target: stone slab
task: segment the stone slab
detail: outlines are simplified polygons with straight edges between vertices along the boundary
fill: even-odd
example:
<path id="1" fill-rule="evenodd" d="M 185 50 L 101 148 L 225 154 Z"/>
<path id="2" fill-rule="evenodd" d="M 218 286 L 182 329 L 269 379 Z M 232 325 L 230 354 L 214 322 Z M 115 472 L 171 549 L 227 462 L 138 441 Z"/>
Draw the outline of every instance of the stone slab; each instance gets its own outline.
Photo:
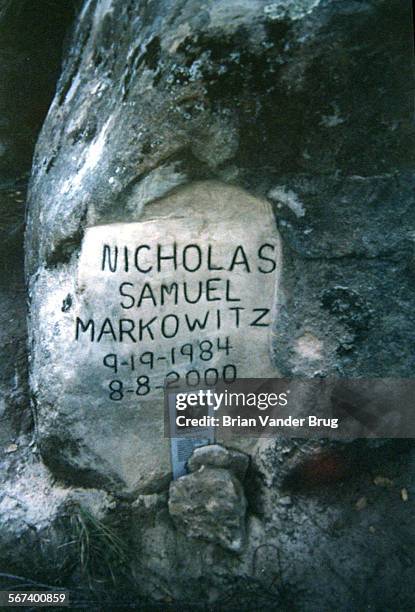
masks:
<path id="1" fill-rule="evenodd" d="M 57 470 L 69 470 L 74 478 L 100 475 L 111 487 L 152 492 L 163 484 L 169 471 L 168 442 L 163 436 L 163 384 L 204 384 L 220 377 L 230 381 L 237 377 L 264 377 L 276 375 L 271 359 L 271 323 L 276 315 L 276 294 L 281 263 L 280 244 L 270 204 L 237 188 L 214 182 L 200 182 L 188 186 L 146 207 L 140 221 L 92 226 L 86 230 L 78 259 L 65 269 L 43 270 L 34 286 L 37 346 L 32 382 L 38 393 L 39 430 L 44 454 L 52 456 Z"/>

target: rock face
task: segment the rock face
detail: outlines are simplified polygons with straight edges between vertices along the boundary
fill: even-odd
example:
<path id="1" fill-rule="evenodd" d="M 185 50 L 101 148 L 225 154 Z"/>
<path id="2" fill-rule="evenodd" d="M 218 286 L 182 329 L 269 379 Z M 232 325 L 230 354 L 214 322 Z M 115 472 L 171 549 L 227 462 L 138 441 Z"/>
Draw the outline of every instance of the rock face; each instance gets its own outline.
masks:
<path id="1" fill-rule="evenodd" d="M 172 195 L 146 206 L 138 222 L 99 225 L 86 229 L 79 258 L 63 267 L 40 270 L 32 287 L 32 320 L 36 320 L 36 337 L 32 383 L 38 405 L 38 437 L 45 460 L 59 473 L 92 486 L 97 480 L 105 486 L 125 492 L 154 490 L 164 482 L 170 471 L 168 440 L 163 437 L 163 387 L 165 377 L 168 384 L 202 384 L 220 378 L 231 382 L 237 377 L 276 375 L 271 360 L 271 322 L 277 299 L 278 272 L 281 268 L 279 239 L 269 203 L 250 196 L 240 189 L 206 180 L 178 190 Z"/>
<path id="2" fill-rule="evenodd" d="M 246 502 L 241 484 L 230 471 L 221 468 L 217 469 L 207 468 L 203 466 L 198 471 L 182 477 L 170 484 L 169 512 L 177 528 L 185 533 L 188 537 L 203 539 L 214 543 L 234 552 L 240 551 L 244 542 Z"/>
<path id="3" fill-rule="evenodd" d="M 27 300 L 24 275 L 24 253 L 23 249 L 26 191 L 35 141 L 52 98 L 60 64 L 62 36 L 74 12 L 65 7 L 58 8 L 42 0 L 34 5 L 28 2 L 9 1 L 0 3 L 0 36 L 1 40 L 0 57 L 2 72 L 0 88 L 0 315 L 0 343 L 2 347 L 0 361 L 0 462 L 4 448 L 15 442 L 19 434 L 29 434 L 32 424 L 27 379 Z"/>
<path id="4" fill-rule="evenodd" d="M 236 268 L 245 306 L 232 306 L 233 326 L 258 307 L 258 326 L 269 325 L 270 336 L 247 320 L 250 334 L 228 355 L 226 336 L 199 336 L 226 348 L 216 353 L 213 371 L 247 372 L 241 346 L 250 347 L 250 376 L 276 372 L 289 376 L 409 376 L 412 370 L 412 307 L 415 291 L 407 270 L 414 243 L 399 219 L 413 220 L 412 181 L 407 169 L 409 126 L 407 79 L 397 79 L 395 65 L 373 34 L 373 20 L 389 33 L 396 59 L 406 50 L 403 37 L 394 35 L 406 21 L 406 3 L 371 2 L 355 5 L 331 2 L 243 3 L 187 2 L 177 10 L 164 2 L 135 6 L 116 1 L 83 4 L 58 88 L 35 153 L 27 230 L 27 270 L 31 297 L 30 332 L 32 344 L 31 383 L 38 413 L 41 448 L 45 460 L 61 476 L 89 484 L 97 480 L 114 490 L 155 490 L 167 475 L 167 457 L 156 408 L 144 400 L 149 374 L 154 388 L 166 374 L 170 379 L 203 377 L 212 362 L 187 357 L 189 335 L 180 329 L 176 339 L 177 313 L 161 304 L 160 286 L 173 278 L 154 268 L 159 237 L 178 244 L 181 259 L 186 245 L 190 269 L 197 264 L 200 245 L 212 245 L 212 270 L 195 276 L 204 283 L 202 300 L 190 309 L 204 316 L 210 308 L 209 335 L 220 296 L 229 304 L 240 297 L 225 287 Z M 370 73 L 360 68 L 364 48 L 374 49 Z M 262 258 L 262 271 L 242 247 Z M 180 264 L 184 280 L 197 278 Z M 154 284 L 151 288 L 136 285 L 146 277 Z M 282 237 L 284 256 L 280 259 L 278 230 Z M 141 345 L 142 351 L 131 353 L 127 345 Z M 217 247 L 221 251 L 219 264 L 214 258 Z M 364 46 L 355 52 L 356 39 Z M 157 453 L 146 452 L 156 443 Z"/>
<path id="5" fill-rule="evenodd" d="M 31 426 L 31 419 L 27 378 L 27 358 L 26 345 L 27 339 L 26 316 L 26 304 L 23 265 L 23 229 L 25 186 L 20 180 L 13 184 L 9 184 L 0 189 L 0 323 L 0 340 L 2 348 L 0 362 L 0 449 L 4 448 L 15 441 L 18 433 L 29 433 Z"/>
<path id="6" fill-rule="evenodd" d="M 45 580 L 58 580 L 63 578 L 72 564 L 80 563 L 78 545 L 74 540 L 75 534 L 70 541 L 68 525 L 71 517 L 76 517 L 76 510 L 79 506 L 86 510 L 98 520 L 103 518 L 114 504 L 110 497 L 105 492 L 92 489 L 75 489 L 56 485 L 47 469 L 33 457 L 26 458 L 26 463 L 23 469 L 18 470 L 18 474 L 7 487 L 3 487 L 0 496 L 0 516 L 2 528 L 0 534 L 0 557 L 3 571 L 21 573 Z M 11 464 L 10 460 L 3 466 L 7 470 Z M 16 542 L 20 542 L 20 547 L 16 547 Z M 64 547 L 66 554 L 61 554 Z"/>
<path id="7" fill-rule="evenodd" d="M 409 0 L 287 0 L 271 3 L 265 0 L 158 0 L 138 2 L 119 0 L 85 0 L 80 8 L 55 95 L 36 148 L 30 189 L 26 236 L 26 268 L 30 302 L 30 387 L 41 453 L 50 470 L 68 485 L 98 487 L 129 500 L 139 495 L 126 514 L 133 557 L 130 564 L 149 597 L 181 608 L 203 595 L 209 603 L 231 600 L 237 609 L 295 609 L 357 609 L 370 604 L 373 608 L 413 609 L 411 579 L 414 547 L 406 546 L 413 534 L 412 509 L 395 491 L 381 491 L 373 482 L 373 472 L 389 469 L 399 474 L 382 473 L 413 494 L 412 461 L 363 444 L 348 451 L 287 440 L 262 440 L 251 449 L 251 468 L 242 488 L 230 465 L 221 465 L 223 451 L 202 451 L 189 462 L 194 471 L 171 485 L 169 510 L 164 497 L 169 481 L 169 465 L 158 394 L 144 391 L 171 371 L 184 378 L 208 369 L 232 366 L 255 377 L 277 372 L 290 377 L 413 377 L 414 291 L 412 258 L 414 247 L 412 85 Z M 217 310 L 218 296 L 244 299 L 240 319 L 255 308 L 267 310 L 266 327 L 247 325 L 239 337 L 226 319 L 226 336 L 214 336 L 215 355 L 190 343 L 187 333 L 174 345 L 175 317 L 164 322 L 165 343 L 154 320 L 133 343 L 142 310 L 148 318 L 191 315 L 176 304 L 167 312 L 161 302 L 162 271 L 159 262 L 175 266 L 174 259 L 157 261 L 157 246 L 177 246 L 182 283 L 194 275 L 200 248 L 209 238 L 212 247 L 210 276 L 203 272 L 203 300 L 189 306 L 193 314 Z M 354 467 L 351 484 L 335 487 L 345 474 L 345 456 Z M 212 339 L 194 328 L 194 342 Z M 368 507 L 355 511 L 363 490 Z M 384 517 L 400 527 L 392 535 Z M 206 578 L 206 560 L 216 569 Z M 151 277 L 151 292 L 141 281 Z"/>

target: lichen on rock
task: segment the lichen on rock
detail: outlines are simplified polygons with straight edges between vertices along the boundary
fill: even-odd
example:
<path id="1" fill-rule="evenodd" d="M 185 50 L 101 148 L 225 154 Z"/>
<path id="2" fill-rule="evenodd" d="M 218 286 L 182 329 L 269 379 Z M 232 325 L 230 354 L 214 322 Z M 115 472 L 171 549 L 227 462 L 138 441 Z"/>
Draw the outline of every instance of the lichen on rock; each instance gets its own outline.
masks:
<path id="1" fill-rule="evenodd" d="M 169 513 L 178 529 L 185 532 L 188 537 L 203 539 L 214 543 L 234 552 L 239 552 L 244 544 L 246 502 L 241 484 L 230 471 L 223 468 L 214 469 L 203 465 L 196 472 L 186 475 L 171 483 L 169 497 Z"/>

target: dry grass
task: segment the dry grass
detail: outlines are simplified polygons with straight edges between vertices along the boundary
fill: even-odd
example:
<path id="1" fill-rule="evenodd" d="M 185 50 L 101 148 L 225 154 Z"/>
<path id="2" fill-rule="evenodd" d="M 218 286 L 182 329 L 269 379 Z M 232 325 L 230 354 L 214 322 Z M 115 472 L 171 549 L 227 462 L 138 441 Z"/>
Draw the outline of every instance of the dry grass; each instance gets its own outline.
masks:
<path id="1" fill-rule="evenodd" d="M 114 529 L 108 526 L 91 514 L 89 510 L 77 504 L 70 518 L 72 538 L 69 544 L 76 546 L 80 572 L 83 576 L 87 577 L 90 583 L 110 577 L 114 585 L 116 581 L 117 570 L 124 569 L 128 561 L 128 546 L 117 534 Z"/>

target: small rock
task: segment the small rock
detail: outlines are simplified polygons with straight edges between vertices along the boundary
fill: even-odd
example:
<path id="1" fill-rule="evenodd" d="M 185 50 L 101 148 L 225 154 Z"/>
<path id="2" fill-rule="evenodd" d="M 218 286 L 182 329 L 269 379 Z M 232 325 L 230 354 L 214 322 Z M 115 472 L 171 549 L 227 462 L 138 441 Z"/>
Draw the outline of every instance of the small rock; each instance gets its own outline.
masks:
<path id="1" fill-rule="evenodd" d="M 239 480 L 243 481 L 249 464 L 249 456 L 242 452 L 235 450 L 226 448 L 218 444 L 212 444 L 195 449 L 191 457 L 188 462 L 188 468 L 190 472 L 194 472 L 198 470 L 203 466 L 227 469 L 231 471 Z"/>
<path id="2" fill-rule="evenodd" d="M 374 479 L 374 484 L 378 486 L 389 487 L 393 486 L 393 481 L 390 479 L 386 477 L 380 476 L 376 476 Z"/>
<path id="3" fill-rule="evenodd" d="M 401 498 L 403 502 L 407 502 L 408 500 L 408 492 L 406 488 L 402 488 L 401 491 Z"/>
<path id="4" fill-rule="evenodd" d="M 292 500 L 290 496 L 283 496 L 285 497 L 281 497 L 278 501 L 279 504 L 284 506 L 288 506 L 292 505 Z"/>
<path id="5" fill-rule="evenodd" d="M 376 533 L 376 530 L 374 526 L 370 526 L 369 528 L 369 532 L 373 534 Z"/>
<path id="6" fill-rule="evenodd" d="M 367 498 L 363 496 L 358 499 L 355 505 L 356 510 L 360 511 L 367 507 Z"/>
<path id="7" fill-rule="evenodd" d="M 206 540 L 217 544 L 230 551 L 238 552 L 243 548 L 245 533 L 245 524 L 246 502 L 242 487 L 238 479 L 229 470 L 206 468 L 184 476 L 170 483 L 169 512 L 177 529 L 185 533 L 188 537 Z"/>
<path id="8" fill-rule="evenodd" d="M 139 495 L 134 501 L 131 505 L 132 509 L 136 510 L 143 514 L 152 514 L 165 506 L 167 501 L 166 494 L 161 494 L 155 493 L 153 494 L 144 495 Z"/>
<path id="9" fill-rule="evenodd" d="M 7 454 L 13 453 L 17 451 L 18 447 L 14 442 L 6 447 L 4 452 Z"/>

